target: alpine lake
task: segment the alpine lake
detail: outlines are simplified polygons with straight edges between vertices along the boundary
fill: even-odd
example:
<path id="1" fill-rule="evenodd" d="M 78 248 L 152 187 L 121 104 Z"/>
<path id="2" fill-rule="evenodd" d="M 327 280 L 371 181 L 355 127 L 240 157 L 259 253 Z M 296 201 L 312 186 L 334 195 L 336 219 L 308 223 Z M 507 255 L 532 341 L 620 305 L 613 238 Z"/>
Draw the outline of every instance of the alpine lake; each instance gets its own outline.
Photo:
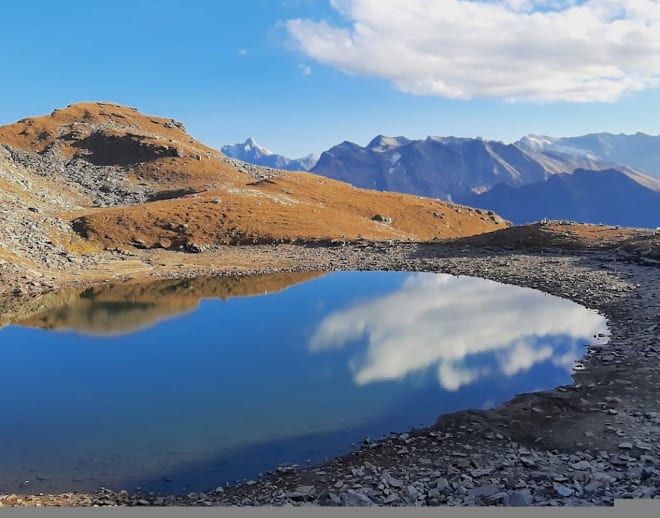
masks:
<path id="1" fill-rule="evenodd" d="M 80 491 L 107 488 L 175 493 L 207 490 L 275 470 L 280 463 L 315 464 L 350 451 L 359 442 L 432 424 L 438 416 L 464 409 L 489 409 L 521 393 L 543 390 L 571 382 L 571 374 L 588 344 L 607 339 L 606 321 L 601 315 L 569 301 L 532 290 L 475 278 L 428 273 L 384 272 L 310 272 L 240 277 L 218 277 L 107 285 L 51 295 L 43 309 L 0 329 L 2 425 L 0 429 L 0 492 L 26 493 Z"/>

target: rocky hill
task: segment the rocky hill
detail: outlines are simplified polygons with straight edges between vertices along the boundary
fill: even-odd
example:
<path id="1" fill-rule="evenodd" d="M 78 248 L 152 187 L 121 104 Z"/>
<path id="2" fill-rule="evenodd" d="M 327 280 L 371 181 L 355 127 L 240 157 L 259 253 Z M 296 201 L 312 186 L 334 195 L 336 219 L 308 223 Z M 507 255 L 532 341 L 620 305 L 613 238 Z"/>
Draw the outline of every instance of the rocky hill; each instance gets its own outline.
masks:
<path id="1" fill-rule="evenodd" d="M 206 248 L 226 244 L 274 243 L 301 240 L 423 240 L 471 235 L 504 227 L 506 223 L 493 213 L 414 196 L 367 191 L 307 173 L 294 173 L 251 165 L 226 156 L 190 137 L 181 123 L 170 119 L 145 115 L 132 108 L 101 102 L 74 104 L 45 116 L 27 118 L 0 128 L 0 223 L 4 229 L 0 239 L 0 275 L 63 269 L 75 264 L 84 269 L 90 262 L 107 260 L 107 250 L 164 249 L 176 251 L 198 252 Z"/>

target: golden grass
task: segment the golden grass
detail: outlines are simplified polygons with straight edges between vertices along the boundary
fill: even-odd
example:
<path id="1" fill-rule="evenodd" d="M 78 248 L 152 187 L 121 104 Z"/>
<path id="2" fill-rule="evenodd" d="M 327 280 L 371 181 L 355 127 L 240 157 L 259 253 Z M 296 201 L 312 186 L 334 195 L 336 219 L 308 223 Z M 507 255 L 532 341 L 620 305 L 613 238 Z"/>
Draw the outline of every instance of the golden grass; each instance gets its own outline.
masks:
<path id="1" fill-rule="evenodd" d="M 79 103 L 41 117 L 34 117 L 0 128 L 0 141 L 29 151 L 41 151 L 54 144 L 66 155 L 78 154 L 87 159 L 96 153 L 106 161 L 109 156 L 128 167 L 124 173 L 129 181 L 147 183 L 155 193 L 182 190 L 176 198 L 133 206 L 69 213 L 83 237 L 96 245 L 85 245 L 73 238 L 57 238 L 66 249 L 76 253 L 90 253 L 101 247 L 127 246 L 142 243 L 147 247 L 175 248 L 192 244 L 199 245 L 290 241 L 297 240 L 407 240 L 422 241 L 472 235 L 495 230 L 507 226 L 500 218 L 482 211 L 415 196 L 364 190 L 307 173 L 283 173 L 272 181 L 256 182 L 254 178 L 231 167 L 219 158 L 220 153 L 192 139 L 181 126 L 169 119 L 141 114 L 134 109 L 107 103 Z M 143 160 L 135 160 L 135 146 L 154 151 Z M 61 196 L 67 196 L 70 186 L 61 185 Z M 178 156 L 160 156 L 162 150 Z M 374 220 L 378 215 L 387 219 L 383 222 Z M 128 138 L 129 144 L 118 142 L 124 137 Z M 182 196 L 191 191 L 198 194 Z"/>

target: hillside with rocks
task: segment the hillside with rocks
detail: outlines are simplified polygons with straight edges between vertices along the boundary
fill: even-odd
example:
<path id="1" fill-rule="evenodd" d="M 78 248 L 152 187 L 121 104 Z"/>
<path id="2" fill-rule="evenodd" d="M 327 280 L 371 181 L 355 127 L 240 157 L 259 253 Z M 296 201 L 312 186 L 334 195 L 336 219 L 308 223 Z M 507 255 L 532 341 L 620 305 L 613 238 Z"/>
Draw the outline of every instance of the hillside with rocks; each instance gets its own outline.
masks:
<path id="1" fill-rule="evenodd" d="M 414 196 L 362 190 L 343 183 L 301 172 L 295 173 L 251 165 L 226 156 L 192 138 L 181 123 L 171 119 L 144 115 L 132 108 L 101 102 L 74 104 L 45 116 L 27 118 L 0 128 L 0 222 L 5 230 L 0 237 L 0 276 L 25 275 L 30 278 L 71 268 L 85 270 L 112 262 L 118 254 L 135 254 L 138 249 L 160 249 L 181 252 L 197 252 L 220 245 L 291 242 L 298 240 L 408 240 L 419 241 L 465 236 L 502 228 L 508 224 L 493 213 Z"/>

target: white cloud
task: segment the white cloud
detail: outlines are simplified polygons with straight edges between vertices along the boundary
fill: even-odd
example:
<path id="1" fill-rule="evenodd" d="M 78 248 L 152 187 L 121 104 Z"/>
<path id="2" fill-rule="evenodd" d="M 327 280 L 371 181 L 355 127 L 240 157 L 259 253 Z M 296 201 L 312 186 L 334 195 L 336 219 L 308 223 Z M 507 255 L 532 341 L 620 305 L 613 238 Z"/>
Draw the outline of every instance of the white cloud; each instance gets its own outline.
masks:
<path id="1" fill-rule="evenodd" d="M 453 98 L 493 97 L 511 100 L 556 101 L 612 101 L 627 93 L 660 86 L 660 0 L 444 0 L 331 0 L 331 4 L 347 21 L 347 27 L 303 19 L 289 20 L 285 27 L 299 49 L 311 58 L 350 73 L 366 74 L 391 80 L 401 91 Z"/>
<path id="2" fill-rule="evenodd" d="M 471 278 L 458 278 L 447 275 L 416 275 L 410 276 L 398 291 L 329 315 L 321 323 L 309 343 L 310 350 L 317 351 L 341 348 L 364 337 L 367 341 L 366 352 L 352 357 L 349 363 L 355 383 L 362 385 L 381 380 L 397 380 L 435 366 L 440 385 L 451 391 L 473 382 L 496 369 L 503 375 L 512 376 L 541 362 L 550 361 L 569 371 L 580 355 L 577 340 L 584 339 L 605 331 L 605 321 L 601 316 L 569 301 L 527 289 Z M 554 351 L 551 344 L 537 339 L 546 335 L 553 336 L 563 335 L 574 338 L 568 351 Z M 489 353 L 495 355 L 489 366 L 465 367 L 471 357 Z"/>
<path id="3" fill-rule="evenodd" d="M 544 361 L 553 357 L 554 351 L 551 346 L 544 346 L 537 348 L 531 347 L 523 339 L 508 349 L 500 362 L 502 372 L 510 377 L 521 371 L 529 370 L 532 366 L 541 361 Z M 572 359 L 576 359 L 574 355 Z"/>
<path id="4" fill-rule="evenodd" d="M 299 66 L 299 70 L 302 75 L 304 76 L 308 76 L 312 74 L 312 70 L 310 66 L 304 64 L 300 64 Z"/>
<path id="5" fill-rule="evenodd" d="M 241 56 L 245 56 L 249 53 L 248 52 L 246 49 L 242 48 L 239 49 L 238 50 L 238 54 Z"/>

